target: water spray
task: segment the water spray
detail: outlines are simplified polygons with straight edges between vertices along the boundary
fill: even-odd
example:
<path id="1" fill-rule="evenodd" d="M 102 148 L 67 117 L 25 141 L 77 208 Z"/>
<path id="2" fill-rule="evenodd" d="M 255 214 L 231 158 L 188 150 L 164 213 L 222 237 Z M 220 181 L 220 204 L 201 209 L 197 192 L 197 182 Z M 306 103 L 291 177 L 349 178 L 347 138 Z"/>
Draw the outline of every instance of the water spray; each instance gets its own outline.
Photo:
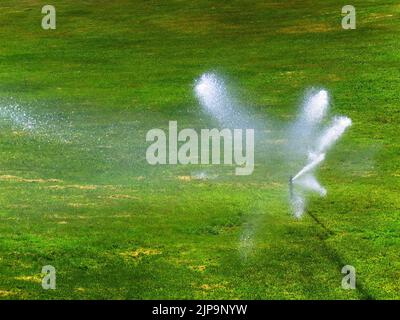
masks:
<path id="1" fill-rule="evenodd" d="M 296 143 L 304 143 L 303 147 L 299 150 L 306 150 L 308 154 L 308 163 L 301 169 L 290 179 L 289 189 L 291 196 L 290 200 L 293 212 L 296 217 L 300 217 L 304 214 L 299 208 L 297 200 L 301 198 L 304 204 L 306 191 L 316 192 L 323 196 L 327 193 L 325 188 L 320 185 L 314 175 L 315 170 L 325 159 L 326 152 L 340 137 L 351 124 L 351 119 L 343 116 L 334 118 L 331 124 L 328 128 L 321 130 L 320 126 L 329 106 L 328 94 L 326 90 L 322 90 L 309 97 L 303 109 L 298 121 L 293 125 L 293 135 L 292 139 L 297 139 L 297 132 L 303 139 L 300 141 L 296 141 Z M 303 196 L 293 196 L 298 193 L 294 189 L 294 183 L 297 189 L 301 189 Z"/>
<path id="2" fill-rule="evenodd" d="M 314 174 L 315 170 L 321 165 L 327 152 L 342 135 L 351 124 L 351 119 L 344 116 L 334 117 L 329 127 L 323 128 L 322 123 L 328 112 L 329 106 L 329 94 L 326 89 L 312 91 L 307 97 L 294 124 L 290 128 L 287 140 L 289 148 L 286 150 L 294 156 L 284 158 L 304 163 L 296 173 L 290 177 L 288 183 L 291 207 L 294 216 L 300 218 L 304 213 L 308 192 L 315 192 L 322 196 L 326 195 L 326 189 L 320 185 Z M 235 100 L 229 94 L 224 81 L 214 73 L 204 73 L 196 82 L 195 93 L 203 109 L 217 120 L 221 125 L 238 127 L 248 123 L 253 129 L 258 119 L 250 116 L 246 109 L 238 105 Z M 259 127 L 267 128 L 265 124 Z M 271 149 L 271 144 L 266 146 Z"/>

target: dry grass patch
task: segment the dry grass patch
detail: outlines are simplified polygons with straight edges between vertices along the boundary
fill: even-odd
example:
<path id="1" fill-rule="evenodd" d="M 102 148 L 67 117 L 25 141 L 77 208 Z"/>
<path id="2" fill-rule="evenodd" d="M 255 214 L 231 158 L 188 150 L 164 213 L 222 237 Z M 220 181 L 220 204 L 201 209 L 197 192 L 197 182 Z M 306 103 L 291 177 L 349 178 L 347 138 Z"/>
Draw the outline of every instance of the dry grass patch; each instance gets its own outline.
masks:
<path id="1" fill-rule="evenodd" d="M 157 249 L 145 248 L 139 248 L 133 251 L 129 251 L 121 252 L 120 255 L 127 259 L 132 259 L 139 260 L 146 256 L 149 256 L 158 255 L 162 253 L 161 251 Z"/>

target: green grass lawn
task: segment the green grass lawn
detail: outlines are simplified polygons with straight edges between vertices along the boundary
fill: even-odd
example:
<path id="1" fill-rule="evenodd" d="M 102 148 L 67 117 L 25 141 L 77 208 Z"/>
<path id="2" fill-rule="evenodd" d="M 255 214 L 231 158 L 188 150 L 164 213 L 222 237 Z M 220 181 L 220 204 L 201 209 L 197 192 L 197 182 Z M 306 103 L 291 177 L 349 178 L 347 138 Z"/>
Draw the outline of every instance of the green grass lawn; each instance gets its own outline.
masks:
<path id="1" fill-rule="evenodd" d="M 342 30 L 341 25 L 343 1 L 199 1 L 103 1 L 57 1 L 57 30 L 47 31 L 41 29 L 41 9 L 48 1 L 23 0 L 15 1 L 3 0 L 0 5 L 0 226 L 0 299 L 398 299 L 400 295 L 400 182 L 399 96 L 400 26 L 400 6 L 398 1 L 351 1 L 357 11 L 357 30 Z M 257 161 L 253 176 L 232 176 L 232 168 L 217 166 L 150 166 L 145 162 L 146 133 L 149 129 L 168 126 L 168 120 L 177 120 L 182 127 L 207 127 L 213 121 L 202 111 L 193 94 L 193 81 L 206 71 L 216 71 L 228 79 L 230 87 L 260 116 L 287 122 L 293 120 L 305 91 L 313 86 L 327 88 L 332 98 L 332 114 L 348 115 L 354 124 L 330 153 L 317 175 L 328 190 L 327 198 L 312 197 L 304 218 L 298 221 L 291 216 L 286 201 L 287 179 L 275 178 L 271 164 Z M 343 290 L 341 269 L 345 264 L 354 265 L 357 273 L 357 290 Z M 43 265 L 53 265 L 57 271 L 57 290 L 43 290 L 41 286 Z M 203 169 L 211 171 L 217 178 L 208 180 L 189 179 L 192 173 Z M 34 129 L 24 128 L 26 120 L 35 121 Z M 25 112 L 21 122 L 15 116 Z"/>

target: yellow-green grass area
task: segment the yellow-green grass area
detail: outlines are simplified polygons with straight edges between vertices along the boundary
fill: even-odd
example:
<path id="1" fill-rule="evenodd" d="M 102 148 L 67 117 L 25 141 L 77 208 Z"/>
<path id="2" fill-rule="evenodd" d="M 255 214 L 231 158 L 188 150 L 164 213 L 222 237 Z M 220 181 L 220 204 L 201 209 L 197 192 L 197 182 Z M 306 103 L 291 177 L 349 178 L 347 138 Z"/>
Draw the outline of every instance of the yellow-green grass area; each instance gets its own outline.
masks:
<path id="1" fill-rule="evenodd" d="M 357 29 L 342 30 L 342 1 L 126 1 L 56 1 L 57 30 L 43 30 L 41 9 L 48 1 L 3 0 L 0 8 L 0 299 L 399 299 L 400 283 L 399 113 L 400 7 L 398 1 L 352 1 L 357 13 Z M 208 70 L 221 74 L 240 99 L 250 105 L 259 118 L 272 119 L 285 123 L 294 119 L 305 92 L 312 87 L 324 87 L 330 92 L 332 114 L 349 116 L 354 124 L 329 153 L 317 176 L 329 192 L 326 198 L 310 198 L 305 216 L 300 220 L 292 218 L 287 203 L 287 178 L 274 176 L 276 163 L 256 162 L 254 173 L 247 177 L 235 176 L 230 166 L 150 166 L 145 159 L 147 131 L 152 128 L 167 128 L 169 120 L 177 120 L 180 127 L 208 128 L 214 122 L 201 109 L 193 93 L 194 80 Z M 355 266 L 357 278 L 357 290 L 344 290 L 341 286 L 343 265 Z M 45 264 L 56 267 L 56 290 L 42 290 L 42 268 Z M 203 170 L 213 175 L 212 179 L 196 179 L 194 173 Z M 23 126 L 33 121 L 32 128 Z"/>

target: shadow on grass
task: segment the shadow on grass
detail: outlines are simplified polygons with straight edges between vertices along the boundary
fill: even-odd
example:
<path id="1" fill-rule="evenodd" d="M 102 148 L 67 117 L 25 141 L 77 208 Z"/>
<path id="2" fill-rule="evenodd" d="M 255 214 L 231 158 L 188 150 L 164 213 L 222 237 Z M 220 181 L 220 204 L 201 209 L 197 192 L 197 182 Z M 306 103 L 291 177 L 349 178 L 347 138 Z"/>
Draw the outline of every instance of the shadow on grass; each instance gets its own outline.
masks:
<path id="1" fill-rule="evenodd" d="M 337 251 L 327 245 L 324 241 L 326 238 L 326 236 L 331 236 L 335 233 L 330 229 L 312 213 L 308 212 L 308 213 L 315 223 L 321 227 L 324 230 L 325 234 L 319 234 L 318 237 L 320 238 L 321 242 L 325 248 L 328 256 L 340 269 L 347 264 L 344 260 L 338 253 Z M 362 299 L 375 300 L 375 299 L 368 291 L 362 282 L 357 278 L 357 290 L 359 294 Z"/>

